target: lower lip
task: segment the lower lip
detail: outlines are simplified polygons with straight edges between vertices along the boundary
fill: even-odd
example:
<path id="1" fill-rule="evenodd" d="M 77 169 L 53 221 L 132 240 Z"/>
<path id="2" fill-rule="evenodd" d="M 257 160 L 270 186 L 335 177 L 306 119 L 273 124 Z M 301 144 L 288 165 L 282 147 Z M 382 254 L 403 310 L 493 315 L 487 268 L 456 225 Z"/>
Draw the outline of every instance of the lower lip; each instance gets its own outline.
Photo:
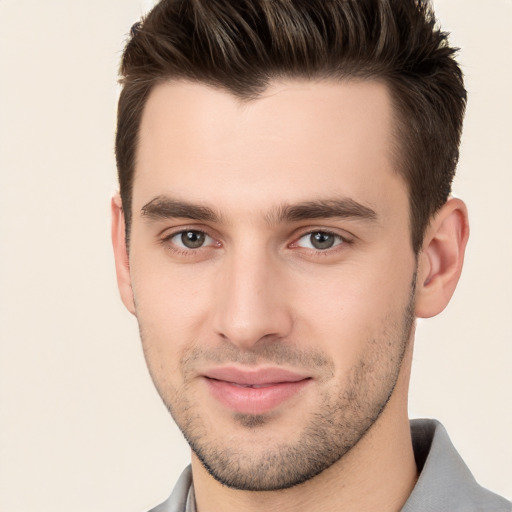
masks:
<path id="1" fill-rule="evenodd" d="M 241 414 L 262 414 L 270 411 L 299 393 L 310 381 L 310 379 L 305 379 L 295 382 L 291 382 L 275 383 L 268 386 L 257 388 L 245 387 L 224 381 L 206 378 L 207 384 L 212 395 L 225 406 Z"/>

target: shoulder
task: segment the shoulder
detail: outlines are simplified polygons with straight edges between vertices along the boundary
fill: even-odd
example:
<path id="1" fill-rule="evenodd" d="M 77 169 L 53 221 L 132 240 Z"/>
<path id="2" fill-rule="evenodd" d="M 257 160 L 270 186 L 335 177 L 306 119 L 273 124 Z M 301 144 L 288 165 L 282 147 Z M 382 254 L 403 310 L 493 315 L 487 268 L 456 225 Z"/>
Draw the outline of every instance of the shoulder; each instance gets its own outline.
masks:
<path id="1" fill-rule="evenodd" d="M 176 484 L 170 497 L 162 503 L 147 512 L 194 512 L 188 509 L 187 504 L 192 483 L 192 475 L 190 466 L 188 466 L 182 473 Z"/>
<path id="2" fill-rule="evenodd" d="M 401 512 L 512 512 L 512 504 L 507 500 L 480 486 L 475 479 L 453 445 L 444 427 L 436 420 L 421 420 L 411 421 L 411 432 L 416 460 L 420 473 L 417 483 Z"/>

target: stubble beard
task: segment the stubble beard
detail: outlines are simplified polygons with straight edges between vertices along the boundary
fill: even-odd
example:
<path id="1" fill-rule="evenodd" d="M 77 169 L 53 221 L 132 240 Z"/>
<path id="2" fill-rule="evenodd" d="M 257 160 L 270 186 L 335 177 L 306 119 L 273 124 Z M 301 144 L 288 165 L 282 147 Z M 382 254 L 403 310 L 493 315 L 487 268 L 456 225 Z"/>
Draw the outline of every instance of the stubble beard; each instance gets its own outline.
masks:
<path id="1" fill-rule="evenodd" d="M 187 383 L 187 367 L 197 360 L 251 364 L 261 363 L 288 364 L 300 364 L 302 368 L 323 367 L 326 379 L 333 378 L 334 363 L 319 351 L 300 352 L 275 342 L 254 351 L 242 353 L 233 346 L 210 353 L 194 348 L 181 360 L 185 385 L 179 389 L 173 388 L 168 383 L 162 385 L 152 376 L 161 397 L 194 453 L 211 476 L 226 487 L 249 491 L 271 491 L 289 488 L 309 480 L 337 462 L 359 442 L 376 422 L 389 401 L 395 388 L 414 325 L 415 274 L 413 278 L 409 300 L 398 319 L 388 319 L 379 336 L 368 340 L 364 356 L 335 388 L 336 392 L 324 391 L 315 412 L 310 414 L 306 424 L 295 441 L 288 443 L 271 443 L 257 451 L 249 440 L 254 433 L 267 428 L 271 438 L 271 417 L 264 414 L 235 414 L 234 421 L 246 431 L 249 450 L 241 443 L 225 438 L 221 432 L 214 434 L 207 427 Z"/>

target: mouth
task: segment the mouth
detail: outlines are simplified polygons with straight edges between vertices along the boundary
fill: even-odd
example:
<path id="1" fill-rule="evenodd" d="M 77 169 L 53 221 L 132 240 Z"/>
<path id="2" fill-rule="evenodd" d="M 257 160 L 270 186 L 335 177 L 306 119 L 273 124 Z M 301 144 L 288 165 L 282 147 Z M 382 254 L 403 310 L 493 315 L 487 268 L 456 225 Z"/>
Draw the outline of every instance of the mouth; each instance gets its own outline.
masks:
<path id="1" fill-rule="evenodd" d="M 229 383 L 232 384 L 234 386 L 248 388 L 256 389 L 268 387 L 279 384 L 279 383 L 259 384 L 253 384 L 255 385 L 247 384 L 241 384 L 234 382 Z"/>
<path id="2" fill-rule="evenodd" d="M 279 368 L 266 368 L 254 370 L 242 370 L 238 368 L 228 367 L 213 369 L 205 373 L 204 378 L 211 395 L 221 404 L 234 412 L 245 414 L 263 414 L 271 411 L 297 397 L 312 380 L 311 376 L 306 376 Z"/>

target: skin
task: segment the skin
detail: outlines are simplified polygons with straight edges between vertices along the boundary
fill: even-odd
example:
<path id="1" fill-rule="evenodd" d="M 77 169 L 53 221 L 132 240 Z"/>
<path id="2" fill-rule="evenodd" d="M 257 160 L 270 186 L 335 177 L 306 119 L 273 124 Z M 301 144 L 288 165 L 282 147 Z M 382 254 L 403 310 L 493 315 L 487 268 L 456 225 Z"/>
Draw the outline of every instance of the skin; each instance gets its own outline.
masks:
<path id="1" fill-rule="evenodd" d="M 198 511 L 231 510 L 400 510 L 417 478 L 407 418 L 407 392 L 411 361 L 414 316 L 430 317 L 441 311 L 450 299 L 459 276 L 468 234 L 466 206 L 451 198 L 431 222 L 420 255 L 415 255 L 411 248 L 407 186 L 394 169 L 397 155 L 391 154 L 393 113 L 387 89 L 379 82 L 288 82 L 273 83 L 259 99 L 244 104 L 226 92 L 200 84 L 177 82 L 158 85 L 150 95 L 142 120 L 133 195 L 133 218 L 129 256 L 124 241 L 124 216 L 118 195 L 113 200 L 113 237 L 119 286 L 124 303 L 138 319 L 147 364 L 158 391 L 193 448 L 192 465 Z M 238 414 L 214 398 L 203 374 L 224 364 L 241 369 L 283 368 L 308 378 L 305 387 L 269 411 Z M 204 244 L 191 248 L 183 245 L 182 231 L 191 231 L 193 242 L 204 233 Z M 311 233 L 321 233 L 333 246 L 320 249 L 312 245 Z"/>

